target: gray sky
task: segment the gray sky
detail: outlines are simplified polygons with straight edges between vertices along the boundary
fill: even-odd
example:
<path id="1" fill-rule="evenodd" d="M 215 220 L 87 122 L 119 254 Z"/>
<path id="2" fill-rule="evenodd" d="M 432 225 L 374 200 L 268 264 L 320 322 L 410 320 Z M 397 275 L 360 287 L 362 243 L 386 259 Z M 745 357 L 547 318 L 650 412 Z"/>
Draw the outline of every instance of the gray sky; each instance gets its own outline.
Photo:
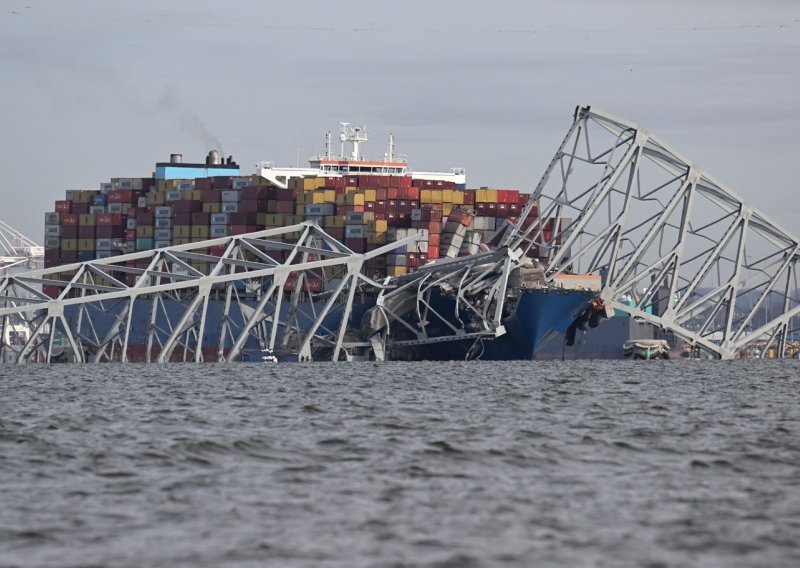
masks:
<path id="1" fill-rule="evenodd" d="M 587 104 L 640 123 L 795 234 L 799 233 L 800 125 L 800 1 L 578 1 L 466 0 L 230 1 L 4 0 L 0 12 L 0 159 L 2 173 L 0 218 L 41 243 L 44 213 L 70 188 L 96 188 L 110 177 L 146 176 L 173 151 L 183 153 L 186 161 L 200 161 L 212 145 L 221 144 L 250 174 L 261 159 L 289 166 L 323 150 L 324 132 L 337 130 L 339 121 L 367 124 L 370 136 L 366 154 L 383 155 L 389 131 L 395 134 L 398 151 L 407 155 L 413 170 L 443 170 L 456 165 L 467 168 L 468 185 L 533 189 L 567 130 L 575 106 Z"/>

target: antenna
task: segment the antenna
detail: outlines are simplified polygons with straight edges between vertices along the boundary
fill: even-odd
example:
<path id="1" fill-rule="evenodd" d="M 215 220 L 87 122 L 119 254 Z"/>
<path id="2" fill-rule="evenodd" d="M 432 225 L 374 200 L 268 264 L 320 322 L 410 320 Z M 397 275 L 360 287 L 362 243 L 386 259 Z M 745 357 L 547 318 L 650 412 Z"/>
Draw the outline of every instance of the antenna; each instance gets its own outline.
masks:
<path id="1" fill-rule="evenodd" d="M 332 160 L 332 140 L 331 133 L 329 130 L 326 135 L 325 148 L 325 160 Z"/>
<path id="2" fill-rule="evenodd" d="M 387 152 L 385 155 L 387 161 L 392 162 L 394 161 L 395 149 L 394 135 L 391 132 L 389 135 L 389 144 Z"/>
<path id="3" fill-rule="evenodd" d="M 341 129 L 340 132 L 340 140 L 342 144 L 341 158 L 344 159 L 345 149 L 345 143 L 348 142 L 352 144 L 351 159 L 360 161 L 361 157 L 359 149 L 359 144 L 368 140 L 366 126 L 355 126 L 349 129 L 348 127 L 350 123 L 344 122 L 340 122 Z"/>

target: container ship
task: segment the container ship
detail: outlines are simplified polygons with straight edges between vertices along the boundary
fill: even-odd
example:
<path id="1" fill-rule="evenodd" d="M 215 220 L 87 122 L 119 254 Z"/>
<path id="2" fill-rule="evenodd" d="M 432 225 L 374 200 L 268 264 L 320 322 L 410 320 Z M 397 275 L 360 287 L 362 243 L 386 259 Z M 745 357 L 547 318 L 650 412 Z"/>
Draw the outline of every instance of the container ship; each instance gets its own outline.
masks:
<path id="1" fill-rule="evenodd" d="M 284 168 L 262 161 L 253 175 L 243 175 L 234 159 L 211 150 L 203 162 L 187 163 L 180 154 L 172 154 L 168 162 L 157 162 L 151 176 L 113 178 L 92 190 L 69 190 L 45 216 L 45 268 L 236 235 L 312 221 L 355 253 L 364 253 L 414 235 L 417 243 L 366 261 L 363 271 L 373 279 L 391 278 L 400 281 L 429 266 L 491 252 L 517 220 L 531 196 L 515 189 L 467 188 L 465 170 L 457 167 L 445 172 L 410 172 L 406 158 L 395 153 L 394 138 L 390 135 L 388 148 L 381 160 L 362 157 L 361 146 L 367 139 L 366 127 L 340 123 L 341 150 L 336 156 L 330 132 L 326 136 L 324 153 L 311 158 L 307 168 Z M 544 282 L 543 273 L 536 275 L 537 256 L 546 254 L 533 248 L 529 253 L 527 277 L 515 283 L 513 307 L 504 314 L 505 335 L 491 341 L 452 341 L 393 350 L 392 359 L 448 359 L 481 358 L 490 360 L 571 357 L 565 343 L 571 345 L 576 324 L 582 329 L 596 307 L 601 278 L 591 275 L 568 275 L 553 285 Z M 131 348 L 135 354 L 127 360 L 144 360 L 143 346 L 150 310 L 140 304 L 134 317 Z M 300 285 L 313 303 L 313 293 L 324 293 L 324 278 L 305 277 L 301 284 L 290 278 L 283 287 L 287 295 Z M 350 327 L 364 330 L 375 298 L 363 297 L 350 316 Z M 224 339 L 212 333 L 204 339 L 204 359 L 213 361 L 224 349 Z M 222 300 L 211 300 L 207 318 L 221 318 Z M 242 357 L 246 359 L 264 347 L 252 339 Z M 537 207 L 533 204 L 524 223 L 537 223 Z M 57 298 L 61 288 L 44 285 L 44 293 Z M 208 261 L 191 261 L 196 270 L 208 272 Z M 286 261 L 286 251 L 275 250 L 275 260 Z M 209 255 L 221 256 L 221 247 L 209 246 Z M 136 277 L 128 273 L 126 284 L 133 285 Z M 445 304 L 453 300 L 443 295 L 437 300 Z M 114 316 L 110 313 L 106 325 L 113 325 Z M 402 327 L 394 332 L 402 340 Z M 435 324 L 427 331 L 436 336 Z M 78 317 L 68 310 L 65 317 Z M 103 327 L 102 317 L 94 324 Z"/>

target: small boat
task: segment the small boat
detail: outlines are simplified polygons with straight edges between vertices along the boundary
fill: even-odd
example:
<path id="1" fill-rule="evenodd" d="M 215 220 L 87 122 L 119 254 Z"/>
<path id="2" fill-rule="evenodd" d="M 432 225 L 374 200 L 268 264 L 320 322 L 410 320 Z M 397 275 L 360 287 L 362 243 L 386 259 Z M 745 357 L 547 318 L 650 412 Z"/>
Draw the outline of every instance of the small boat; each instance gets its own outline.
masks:
<path id="1" fill-rule="evenodd" d="M 660 359 L 669 359 L 669 345 L 666 340 L 654 339 L 639 339 L 627 341 L 623 344 L 623 350 L 625 357 L 639 360 Z"/>

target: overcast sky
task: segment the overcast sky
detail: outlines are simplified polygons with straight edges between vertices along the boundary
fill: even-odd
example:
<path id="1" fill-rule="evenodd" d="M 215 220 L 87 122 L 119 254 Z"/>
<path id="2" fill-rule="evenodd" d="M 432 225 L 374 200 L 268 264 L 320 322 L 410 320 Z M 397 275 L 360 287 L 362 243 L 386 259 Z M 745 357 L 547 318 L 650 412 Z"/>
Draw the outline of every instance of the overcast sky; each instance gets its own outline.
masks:
<path id="1" fill-rule="evenodd" d="M 249 174 L 262 159 L 289 166 L 323 150 L 324 134 L 343 121 L 369 126 L 366 154 L 383 155 L 389 131 L 395 134 L 398 151 L 407 155 L 412 169 L 433 171 L 465 166 L 469 185 L 533 189 L 569 126 L 575 106 L 588 104 L 641 124 L 797 235 L 800 183 L 800 1 L 585 1 L 459 0 L 237 1 L 3 0 L 0 17 L 0 165 L 2 173 L 0 218 L 41 243 L 44 215 L 68 188 L 96 188 L 110 177 L 146 176 L 173 152 L 183 153 L 185 161 L 201 161 L 213 144 L 233 156 Z"/>

